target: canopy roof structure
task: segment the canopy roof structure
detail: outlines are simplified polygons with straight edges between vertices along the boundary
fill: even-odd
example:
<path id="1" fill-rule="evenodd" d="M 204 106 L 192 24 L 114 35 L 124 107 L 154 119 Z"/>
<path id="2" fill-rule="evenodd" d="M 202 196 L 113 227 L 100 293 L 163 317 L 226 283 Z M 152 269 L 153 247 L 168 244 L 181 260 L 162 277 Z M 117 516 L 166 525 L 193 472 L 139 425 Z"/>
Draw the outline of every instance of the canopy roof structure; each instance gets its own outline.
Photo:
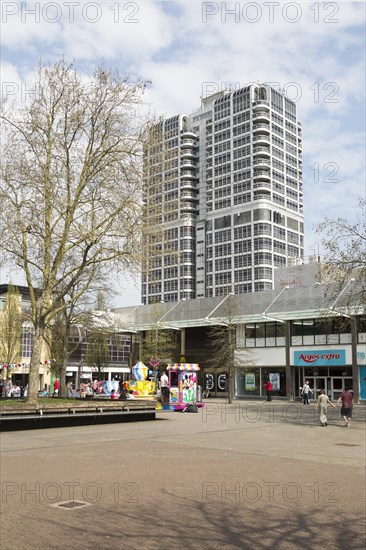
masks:
<path id="1" fill-rule="evenodd" d="M 299 283 L 286 285 L 271 291 L 213 297 L 147 305 L 125 308 L 113 309 L 115 322 L 120 327 L 130 328 L 132 332 L 140 332 L 159 328 L 178 330 L 185 328 L 227 324 L 230 317 L 230 324 L 239 324 L 260 323 L 272 321 L 284 322 L 288 320 L 303 320 L 315 318 L 340 317 L 348 317 L 366 314 L 365 299 L 361 300 L 362 292 L 362 280 L 350 279 L 340 287 L 326 285 L 321 283 L 314 278 L 312 284 L 303 285 Z"/>

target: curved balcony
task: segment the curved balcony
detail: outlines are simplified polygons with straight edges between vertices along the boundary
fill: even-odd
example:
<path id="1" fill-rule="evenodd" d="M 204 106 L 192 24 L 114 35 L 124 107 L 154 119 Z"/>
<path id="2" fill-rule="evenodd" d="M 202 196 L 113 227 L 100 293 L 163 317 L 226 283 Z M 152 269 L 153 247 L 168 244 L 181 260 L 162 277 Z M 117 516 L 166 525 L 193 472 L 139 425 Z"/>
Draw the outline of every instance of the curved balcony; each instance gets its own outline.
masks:
<path id="1" fill-rule="evenodd" d="M 185 138 L 181 140 L 181 147 L 184 148 L 188 148 L 186 147 L 192 148 L 196 147 L 196 140 L 189 138 Z"/>
<path id="2" fill-rule="evenodd" d="M 184 180 L 188 179 L 191 180 L 196 180 L 197 178 L 193 171 L 189 171 L 183 170 L 185 171 L 182 171 L 180 175 L 181 175 L 181 179 Z"/>
<path id="3" fill-rule="evenodd" d="M 268 101 L 262 100 L 256 100 L 258 101 L 254 101 L 252 105 L 254 111 L 255 110 L 264 109 L 268 109 L 268 111 L 270 107 L 270 103 Z"/>
<path id="4" fill-rule="evenodd" d="M 261 169 L 255 169 L 254 171 L 253 178 L 255 179 L 259 178 L 262 180 L 269 180 L 271 179 L 269 170 Z"/>
<path id="5" fill-rule="evenodd" d="M 191 202 L 186 201 L 182 201 L 180 206 L 180 210 L 186 212 L 195 212 L 196 214 L 197 210 L 196 205 L 191 203 Z"/>
<path id="6" fill-rule="evenodd" d="M 181 165 L 180 163 L 181 168 L 190 168 L 195 169 L 196 167 L 195 161 L 192 159 L 184 159 L 183 161 L 182 159 Z"/>
<path id="7" fill-rule="evenodd" d="M 271 165 L 271 161 L 267 158 L 259 158 L 257 157 L 253 162 L 252 164 L 255 166 L 265 166 L 270 167 Z"/>
<path id="8" fill-rule="evenodd" d="M 270 118 L 269 111 L 263 110 L 258 110 L 254 112 L 253 113 L 253 119 L 255 119 L 255 121 L 263 119 L 265 120 L 269 120 Z"/>
<path id="9" fill-rule="evenodd" d="M 183 190 L 196 190 L 196 188 L 195 183 L 191 180 L 186 180 L 188 181 L 181 182 L 180 189 Z"/>
<path id="10" fill-rule="evenodd" d="M 253 132 L 260 131 L 267 131 L 269 134 L 270 132 L 270 125 L 265 123 L 258 123 L 255 121 L 253 125 Z"/>
<path id="11" fill-rule="evenodd" d="M 187 149 L 181 149 L 180 154 L 182 159 L 191 158 L 196 158 L 196 152 L 190 148 L 185 148 Z"/>
<path id="12" fill-rule="evenodd" d="M 270 148 L 268 147 L 254 147 L 253 150 L 253 155 L 258 155 L 258 154 L 262 155 L 266 155 L 270 156 Z"/>
<path id="13" fill-rule="evenodd" d="M 263 134 L 258 134 L 260 135 L 255 135 L 253 138 L 253 142 L 259 143 L 263 142 L 268 143 L 270 143 L 270 139 L 269 135 Z"/>
<path id="14" fill-rule="evenodd" d="M 180 136 L 181 134 L 181 138 L 187 138 L 185 137 L 191 138 L 195 138 L 197 137 L 195 133 L 187 130 L 182 130 Z"/>
<path id="15" fill-rule="evenodd" d="M 253 199 L 254 201 L 259 200 L 263 200 L 270 201 L 271 199 L 271 192 L 265 193 L 262 191 L 260 192 L 254 192 L 253 197 Z"/>
<path id="16" fill-rule="evenodd" d="M 194 192 L 185 191 L 181 193 L 180 198 L 182 200 L 197 201 L 198 199 L 198 198 Z"/>
<path id="17" fill-rule="evenodd" d="M 271 183 L 267 181 L 258 181 L 254 183 L 253 184 L 253 190 L 264 190 L 266 191 L 271 190 Z"/>

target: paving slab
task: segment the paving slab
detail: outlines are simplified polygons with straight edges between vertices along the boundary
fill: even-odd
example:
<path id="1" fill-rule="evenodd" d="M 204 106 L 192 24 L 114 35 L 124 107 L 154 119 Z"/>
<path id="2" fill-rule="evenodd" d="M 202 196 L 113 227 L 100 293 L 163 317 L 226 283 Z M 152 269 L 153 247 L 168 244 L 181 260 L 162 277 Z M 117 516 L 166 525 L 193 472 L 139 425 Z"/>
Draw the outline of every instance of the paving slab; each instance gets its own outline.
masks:
<path id="1" fill-rule="evenodd" d="M 112 547 L 134 549 L 202 548 L 214 549 L 313 549 L 319 546 L 342 550 L 365 548 L 365 408 L 355 408 L 352 428 L 343 427 L 338 409 L 333 416 L 330 411 L 328 428 L 320 428 L 313 406 L 305 407 L 298 404 L 251 402 L 232 405 L 211 401 L 197 414 L 164 412 L 157 415 L 157 421 L 10 432 L 1 435 L 1 549 L 108 549 Z"/>

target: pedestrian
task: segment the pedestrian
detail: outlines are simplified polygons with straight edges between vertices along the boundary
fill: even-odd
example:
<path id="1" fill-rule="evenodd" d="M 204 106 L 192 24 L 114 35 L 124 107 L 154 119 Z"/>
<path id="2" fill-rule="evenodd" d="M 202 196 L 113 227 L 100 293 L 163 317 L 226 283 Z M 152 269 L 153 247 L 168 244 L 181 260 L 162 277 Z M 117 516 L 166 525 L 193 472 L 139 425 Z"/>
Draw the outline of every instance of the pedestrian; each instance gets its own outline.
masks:
<path id="1" fill-rule="evenodd" d="M 15 385 L 13 387 L 12 397 L 15 398 L 20 398 L 21 396 L 21 389 L 18 383 L 19 382 L 15 382 Z"/>
<path id="2" fill-rule="evenodd" d="M 13 386 L 11 378 L 9 377 L 7 380 L 5 387 L 5 394 L 6 398 L 8 398 L 12 397 L 12 392 Z"/>
<path id="3" fill-rule="evenodd" d="M 135 398 L 135 397 L 132 390 L 129 390 L 128 394 L 127 395 L 127 400 L 134 400 Z"/>
<path id="4" fill-rule="evenodd" d="M 345 422 L 345 426 L 349 428 L 352 415 L 353 403 L 354 405 L 353 394 L 349 391 L 348 387 L 345 387 L 341 395 L 337 401 L 337 405 L 341 403 L 341 415 Z"/>
<path id="5" fill-rule="evenodd" d="M 169 380 L 165 370 L 160 379 L 160 386 L 162 397 L 162 402 L 166 404 L 169 400 L 169 387 L 168 389 Z"/>
<path id="6" fill-rule="evenodd" d="M 328 425 L 327 420 L 327 405 L 329 404 L 333 406 L 334 409 L 336 407 L 335 406 L 329 399 L 327 395 L 325 395 L 325 391 L 326 390 L 322 389 L 318 397 L 316 405 L 316 409 L 320 408 L 319 415 L 319 419 L 322 427 L 324 427 Z"/>
<path id="7" fill-rule="evenodd" d="M 311 389 L 308 381 L 306 381 L 302 388 L 303 402 L 304 405 L 309 404 L 310 404 L 309 397 L 309 393 L 312 393 L 313 395 L 313 391 Z"/>
<path id="8" fill-rule="evenodd" d="M 3 391 L 4 387 L 4 380 L 1 374 L 0 376 L 0 398 L 2 398 Z"/>
<path id="9" fill-rule="evenodd" d="M 53 397 L 58 397 L 59 393 L 60 386 L 60 382 L 59 382 L 58 378 L 56 378 L 53 384 L 53 390 L 54 388 Z"/>
<path id="10" fill-rule="evenodd" d="M 270 380 L 268 380 L 266 384 L 267 400 L 267 401 L 271 401 L 271 396 L 273 388 L 272 384 Z"/>

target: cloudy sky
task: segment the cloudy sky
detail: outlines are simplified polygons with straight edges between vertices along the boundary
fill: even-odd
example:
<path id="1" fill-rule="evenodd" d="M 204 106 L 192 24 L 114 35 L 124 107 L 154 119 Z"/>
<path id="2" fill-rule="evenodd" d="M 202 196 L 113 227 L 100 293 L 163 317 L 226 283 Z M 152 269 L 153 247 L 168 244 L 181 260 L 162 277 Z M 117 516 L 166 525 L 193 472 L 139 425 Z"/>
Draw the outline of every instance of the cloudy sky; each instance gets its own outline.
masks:
<path id="1" fill-rule="evenodd" d="M 358 200 L 366 197 L 365 178 L 365 112 L 364 108 L 365 72 L 365 2 L 238 2 L 162 1 L 131 1 L 105 0 L 97 2 L 81 0 L 23 2 L 3 0 L 1 4 L 1 68 L 2 92 L 26 98 L 34 69 L 40 58 L 46 62 L 56 60 L 62 55 L 88 74 L 101 62 L 113 67 L 118 66 L 121 73 L 151 81 L 147 98 L 154 114 L 168 116 L 193 110 L 200 106 L 200 97 L 226 87 L 239 88 L 251 82 L 266 82 L 286 92 L 289 97 L 297 102 L 299 116 L 303 126 L 303 164 L 305 232 L 305 255 L 313 255 L 320 237 L 315 234 L 315 226 L 326 215 L 332 218 L 343 216 L 354 222 L 359 213 Z M 120 306 L 140 303 L 138 284 L 130 283 L 116 302 Z M 1 283 L 8 276 L 3 273 Z"/>

